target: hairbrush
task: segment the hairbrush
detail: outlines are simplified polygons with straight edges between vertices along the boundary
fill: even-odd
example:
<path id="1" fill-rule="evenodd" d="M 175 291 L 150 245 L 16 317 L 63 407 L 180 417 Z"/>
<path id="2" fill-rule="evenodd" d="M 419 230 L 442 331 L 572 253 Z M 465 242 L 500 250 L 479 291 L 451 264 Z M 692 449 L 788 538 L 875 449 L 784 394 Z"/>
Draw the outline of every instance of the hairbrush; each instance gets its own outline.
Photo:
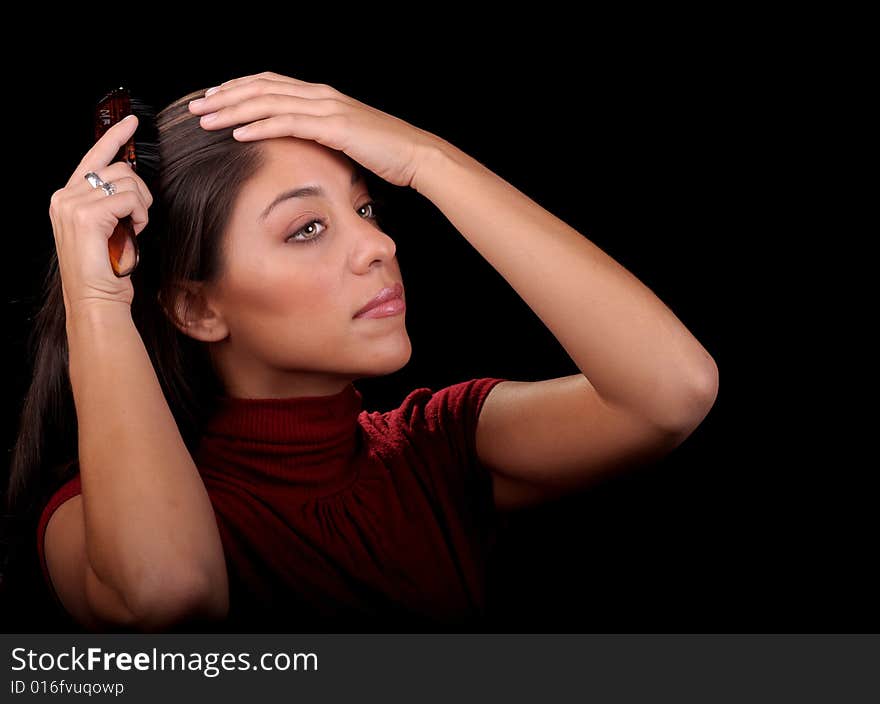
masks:
<path id="1" fill-rule="evenodd" d="M 135 132 L 149 133 L 155 130 L 155 111 L 144 101 L 133 97 L 125 85 L 120 84 L 98 101 L 95 111 L 95 141 L 99 140 L 109 128 L 131 114 L 135 114 L 139 120 Z M 110 262 L 115 275 L 119 277 L 129 276 L 139 263 L 139 250 L 130 215 L 125 216 L 118 221 L 108 242 L 108 250 Z M 135 134 L 122 146 L 113 161 L 125 161 L 145 182 L 149 188 L 158 168 L 158 145 L 155 139 L 135 139 Z"/>

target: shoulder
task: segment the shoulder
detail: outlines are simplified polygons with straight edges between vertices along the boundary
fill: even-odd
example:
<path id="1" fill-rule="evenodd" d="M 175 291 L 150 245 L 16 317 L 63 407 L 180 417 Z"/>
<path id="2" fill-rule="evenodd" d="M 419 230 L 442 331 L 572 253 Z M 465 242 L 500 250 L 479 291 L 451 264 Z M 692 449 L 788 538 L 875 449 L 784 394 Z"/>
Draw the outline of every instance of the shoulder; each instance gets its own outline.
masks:
<path id="1" fill-rule="evenodd" d="M 444 386 L 436 390 L 430 387 L 419 387 L 409 392 L 398 406 L 387 411 L 364 411 L 361 415 L 362 422 L 368 425 L 405 426 L 412 427 L 422 424 L 436 425 L 453 420 L 463 420 L 470 416 L 478 415 L 485 400 L 492 388 L 506 379 L 494 377 L 478 377 Z"/>
<path id="2" fill-rule="evenodd" d="M 478 418 L 485 399 L 496 385 L 507 380 L 497 377 L 477 377 L 438 388 L 420 387 L 409 392 L 397 407 L 387 411 L 362 412 L 361 424 L 368 433 L 379 442 L 395 444 L 395 439 L 412 443 L 427 442 L 433 445 L 442 444 L 459 454 L 472 454 L 475 446 L 474 438 Z"/>
<path id="3" fill-rule="evenodd" d="M 42 507 L 38 523 L 38 535 L 42 536 L 46 526 L 54 513 L 65 501 L 81 493 L 82 492 L 78 461 L 72 461 L 63 466 L 57 473 L 55 482 L 48 492 L 44 493 L 41 503 Z"/>
<path id="4" fill-rule="evenodd" d="M 36 549 L 43 578 L 50 591 L 57 601 L 57 594 L 53 587 L 49 572 L 45 549 L 45 539 L 51 520 L 68 501 L 80 495 L 82 491 L 78 463 L 72 462 L 65 466 L 59 474 L 61 474 L 60 485 L 56 482 L 54 486 L 48 493 L 43 495 L 39 517 L 37 521 L 36 534 Z M 59 599 L 56 604 L 66 613 Z"/>

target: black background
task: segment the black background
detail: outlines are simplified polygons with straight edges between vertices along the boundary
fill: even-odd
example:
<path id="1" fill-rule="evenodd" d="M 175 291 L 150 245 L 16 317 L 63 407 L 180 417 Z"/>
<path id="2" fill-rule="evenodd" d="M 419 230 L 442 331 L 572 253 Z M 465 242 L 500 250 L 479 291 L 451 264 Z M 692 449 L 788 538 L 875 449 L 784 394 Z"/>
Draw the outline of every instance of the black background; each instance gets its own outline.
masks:
<path id="1" fill-rule="evenodd" d="M 632 469 L 576 496 L 511 516 L 492 569 L 491 606 L 497 631 L 679 632 L 862 631 L 876 585 L 866 580 L 870 538 L 863 532 L 858 475 L 802 462 L 788 444 L 787 411 L 792 401 L 776 384 L 754 384 L 755 375 L 778 360 L 776 350 L 765 349 L 760 329 L 749 324 L 746 298 L 755 281 L 753 270 L 740 267 L 743 250 L 757 263 L 764 245 L 749 183 L 762 177 L 750 131 L 767 105 L 738 44 L 711 33 L 617 33 L 613 40 L 563 24 L 505 41 L 494 35 L 451 34 L 431 42 L 412 30 L 403 37 L 351 43 L 317 32 L 302 32 L 286 46 L 253 38 L 246 51 L 228 39 L 204 54 L 180 45 L 145 62 L 117 51 L 107 63 L 58 59 L 45 84 L 26 73 L 13 77 L 37 96 L 26 119 L 4 140 L 28 178 L 6 189 L 6 203 L 14 205 L 4 272 L 8 312 L 5 447 L 10 448 L 29 369 L 22 345 L 46 261 L 54 246 L 47 203 L 90 145 L 93 103 L 120 78 L 128 81 L 134 92 L 159 107 L 196 88 L 267 70 L 325 84 L 439 135 L 469 153 L 594 242 L 634 274 L 671 308 L 716 360 L 720 371 L 720 394 L 708 418 L 684 444 L 658 463 Z M 488 375 L 530 381 L 578 373 L 573 361 L 515 292 L 423 196 L 390 186 L 385 230 L 395 238 L 408 298 L 407 325 L 414 351 L 408 366 L 387 378 L 359 380 L 366 408 L 391 409 L 410 390 Z M 37 594 L 33 604 L 5 604 L 26 625 L 23 614 L 47 607 Z"/>

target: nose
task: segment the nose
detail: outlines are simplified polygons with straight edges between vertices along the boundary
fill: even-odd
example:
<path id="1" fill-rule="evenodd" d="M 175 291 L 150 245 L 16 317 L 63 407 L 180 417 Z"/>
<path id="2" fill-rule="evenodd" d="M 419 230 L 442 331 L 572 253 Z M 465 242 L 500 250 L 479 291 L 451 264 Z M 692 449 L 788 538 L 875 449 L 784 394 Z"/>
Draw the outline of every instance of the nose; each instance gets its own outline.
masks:
<path id="1" fill-rule="evenodd" d="M 354 262 L 357 270 L 366 270 L 376 261 L 383 261 L 387 264 L 393 260 L 396 254 L 396 242 L 374 222 L 358 217 L 356 228 Z"/>

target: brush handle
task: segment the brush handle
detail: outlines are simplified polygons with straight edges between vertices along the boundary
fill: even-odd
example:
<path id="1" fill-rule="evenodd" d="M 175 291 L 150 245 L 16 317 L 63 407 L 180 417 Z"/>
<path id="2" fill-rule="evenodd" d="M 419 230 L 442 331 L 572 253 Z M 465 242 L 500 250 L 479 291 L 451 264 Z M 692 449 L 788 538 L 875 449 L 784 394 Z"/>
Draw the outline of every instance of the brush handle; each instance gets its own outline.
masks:
<path id="1" fill-rule="evenodd" d="M 108 252 L 112 270 L 117 277 L 129 276 L 139 263 L 139 250 L 130 215 L 119 220 L 108 242 Z M 132 112 L 129 92 L 126 88 L 120 87 L 113 90 L 98 103 L 95 116 L 95 140 L 100 139 L 107 130 Z M 121 147 L 114 160 L 127 162 L 134 171 L 138 168 L 133 136 Z"/>
<path id="2" fill-rule="evenodd" d="M 117 224 L 108 242 L 108 250 L 111 266 L 116 276 L 121 277 L 130 275 L 137 265 L 139 260 L 139 253 L 136 236 L 133 230 L 132 222 L 130 216 L 124 216 Z"/>

